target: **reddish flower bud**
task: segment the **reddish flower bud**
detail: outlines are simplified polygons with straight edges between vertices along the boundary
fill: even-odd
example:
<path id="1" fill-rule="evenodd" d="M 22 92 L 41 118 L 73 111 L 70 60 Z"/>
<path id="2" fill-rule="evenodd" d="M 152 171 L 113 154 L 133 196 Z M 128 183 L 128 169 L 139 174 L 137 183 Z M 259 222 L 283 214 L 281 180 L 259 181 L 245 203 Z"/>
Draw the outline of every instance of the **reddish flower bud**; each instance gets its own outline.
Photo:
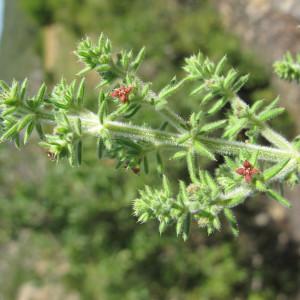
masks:
<path id="1" fill-rule="evenodd" d="M 245 175 L 245 169 L 243 168 L 238 168 L 236 171 L 237 174 L 241 175 Z"/>
<path id="2" fill-rule="evenodd" d="M 236 173 L 242 176 L 244 176 L 245 181 L 248 183 L 250 183 L 252 180 L 253 175 L 258 174 L 259 172 L 259 170 L 253 167 L 251 163 L 249 161 L 245 160 L 243 164 L 243 167 L 236 169 Z"/>
<path id="3" fill-rule="evenodd" d="M 260 171 L 258 169 L 254 168 L 253 167 L 251 171 L 253 175 L 258 174 Z"/>
<path id="4" fill-rule="evenodd" d="M 128 101 L 129 94 L 131 93 L 132 89 L 132 87 L 128 87 L 122 86 L 121 87 L 116 89 L 111 93 L 111 97 L 116 98 L 117 98 L 123 103 L 127 103 Z"/>
<path id="5" fill-rule="evenodd" d="M 251 163 L 247 160 L 245 160 L 243 164 L 243 167 L 246 168 L 251 168 L 252 167 Z"/>
<path id="6" fill-rule="evenodd" d="M 252 179 L 252 175 L 250 174 L 246 174 L 244 177 L 245 181 L 248 183 L 250 183 Z"/>

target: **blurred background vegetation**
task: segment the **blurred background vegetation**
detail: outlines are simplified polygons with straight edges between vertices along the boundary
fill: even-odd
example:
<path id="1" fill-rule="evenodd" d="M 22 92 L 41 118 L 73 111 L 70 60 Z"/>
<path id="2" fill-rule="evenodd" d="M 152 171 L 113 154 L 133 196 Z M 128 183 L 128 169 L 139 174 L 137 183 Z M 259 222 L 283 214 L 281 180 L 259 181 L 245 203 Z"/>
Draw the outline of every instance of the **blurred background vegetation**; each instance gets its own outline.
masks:
<path id="1" fill-rule="evenodd" d="M 250 201 L 237 211 L 241 233 L 239 239 L 234 239 L 227 230 L 210 237 L 196 229 L 192 231 L 191 239 L 185 243 L 175 237 L 174 232 L 168 232 L 160 237 L 157 230 L 157 224 L 140 225 L 132 215 L 131 201 L 137 194 L 138 188 L 150 183 L 157 184 L 161 180 L 154 173 L 149 176 L 137 175 L 125 170 L 115 170 L 113 161 L 97 162 L 93 145 L 91 141 L 85 150 L 84 165 L 78 169 L 72 169 L 65 163 L 56 165 L 47 160 L 47 154 L 33 145 L 28 146 L 21 152 L 8 145 L 1 145 L 0 158 L 1 167 L 0 178 L 0 299 L 7 300 L 48 300 L 165 299 L 221 299 L 296 299 L 299 292 L 299 246 L 288 232 L 285 215 L 276 204 L 264 204 L 263 199 Z M 269 101 L 276 97 L 270 82 L 270 68 L 264 66 L 258 57 L 243 48 L 239 39 L 223 29 L 220 17 L 208 0 L 108 0 L 7 0 L 5 4 L 4 32 L 0 45 L 0 78 L 7 80 L 30 77 L 33 90 L 44 80 L 51 86 L 63 76 L 69 80 L 74 79 L 79 66 L 72 53 L 78 40 L 86 35 L 96 38 L 102 31 L 111 38 L 116 49 L 127 47 L 137 51 L 143 46 L 147 46 L 147 59 L 141 71 L 143 79 L 153 81 L 155 90 L 167 83 L 174 74 L 181 76 L 181 68 L 184 58 L 200 50 L 215 60 L 227 54 L 231 63 L 243 73 L 251 73 L 251 79 L 241 94 L 249 101 L 255 98 L 263 98 Z M 196 108 L 197 102 L 185 100 L 180 94 L 173 98 L 172 105 L 184 116 Z M 292 135 L 293 127 L 288 113 L 275 126 L 288 135 Z M 94 85 L 100 80 L 94 75 L 90 75 L 88 83 L 89 89 L 89 106 L 94 106 L 96 102 Z M 186 179 L 186 171 L 179 165 L 169 167 L 169 173 L 174 178 Z"/>

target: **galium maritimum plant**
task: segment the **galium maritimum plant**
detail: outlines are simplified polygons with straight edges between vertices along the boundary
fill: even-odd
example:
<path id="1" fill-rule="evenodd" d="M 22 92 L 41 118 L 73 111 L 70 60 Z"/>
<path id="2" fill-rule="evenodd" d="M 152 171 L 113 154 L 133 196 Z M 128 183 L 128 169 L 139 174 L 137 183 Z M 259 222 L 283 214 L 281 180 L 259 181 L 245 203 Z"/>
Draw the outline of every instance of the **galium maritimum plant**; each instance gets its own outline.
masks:
<path id="1" fill-rule="evenodd" d="M 157 168 L 162 177 L 162 187 L 156 188 L 147 186 L 134 201 L 134 213 L 140 222 L 146 222 L 152 219 L 158 219 L 160 234 L 170 225 L 174 225 L 178 236 L 187 239 L 191 222 L 196 223 L 210 234 L 221 227 L 220 219 L 223 215 L 228 221 L 233 233 L 238 234 L 237 222 L 232 209 L 257 193 L 263 193 L 285 206 L 290 207 L 289 203 L 280 192 L 275 189 L 276 183 L 281 184 L 287 183 L 294 185 L 299 180 L 300 151 L 300 139 L 296 138 L 290 142 L 271 128 L 267 122 L 281 114 L 285 110 L 277 106 L 278 99 L 267 105 L 261 99 L 250 106 L 238 96 L 238 91 L 247 83 L 248 75 L 242 77 L 233 69 L 226 68 L 226 57 L 216 64 L 200 53 L 187 58 L 184 65 L 185 77 L 180 80 L 174 78 L 161 90 L 155 93 L 151 88 L 151 84 L 141 80 L 136 74 L 145 54 L 144 47 L 135 57 L 131 51 L 123 51 L 114 55 L 110 40 L 101 35 L 98 42 L 94 44 L 88 38 L 79 43 L 76 54 L 85 67 L 78 75 L 82 76 L 92 70 L 96 71 L 100 78 L 98 103 L 98 112 L 89 111 L 84 105 L 85 89 L 84 78 L 78 85 L 75 81 L 69 85 L 63 79 L 49 94 L 44 83 L 35 96 L 31 97 L 27 95 L 27 79 L 22 83 L 14 81 L 10 86 L 1 81 L 0 103 L 1 107 L 1 141 L 14 141 L 17 147 L 27 143 L 34 129 L 39 133 L 41 146 L 47 149 L 49 158 L 56 161 L 67 158 L 72 166 L 80 165 L 82 157 L 82 144 L 86 136 L 93 136 L 97 141 L 98 157 L 115 158 L 118 167 L 123 166 L 132 170 L 136 173 L 149 171 L 149 155 L 155 155 Z M 182 118 L 169 107 L 168 99 L 181 88 L 187 90 L 187 95 L 197 95 L 199 102 L 198 111 L 192 113 L 188 119 Z M 177 192 L 171 190 L 163 165 L 162 152 L 168 154 L 170 163 L 174 160 L 185 160 L 190 177 L 189 185 L 180 180 Z M 282 62 L 276 63 L 275 69 L 282 78 L 299 81 L 300 76 L 299 65 L 288 55 Z M 162 125 L 159 129 L 144 125 L 136 124 L 135 115 L 146 106 L 162 118 Z M 201 167 L 201 156 L 218 162 L 213 175 Z M 190 92 L 186 86 L 189 81 L 194 86 Z"/>

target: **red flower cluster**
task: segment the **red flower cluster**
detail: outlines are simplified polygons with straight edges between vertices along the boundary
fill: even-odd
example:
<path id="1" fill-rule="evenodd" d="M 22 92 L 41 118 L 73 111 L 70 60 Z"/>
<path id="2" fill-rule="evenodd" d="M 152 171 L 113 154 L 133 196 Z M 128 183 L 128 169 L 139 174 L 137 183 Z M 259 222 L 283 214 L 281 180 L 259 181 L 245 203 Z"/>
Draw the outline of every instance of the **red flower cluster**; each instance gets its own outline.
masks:
<path id="1" fill-rule="evenodd" d="M 252 176 L 259 173 L 259 170 L 253 167 L 251 163 L 249 161 L 245 160 L 243 164 L 243 167 L 237 169 L 236 172 L 238 174 L 244 176 L 245 181 L 248 183 L 250 183 L 252 179 Z"/>
<path id="2" fill-rule="evenodd" d="M 123 103 L 127 103 L 128 101 L 128 97 L 132 90 L 132 87 L 128 87 L 122 86 L 121 87 L 114 90 L 111 94 L 112 97 L 117 98 Z"/>

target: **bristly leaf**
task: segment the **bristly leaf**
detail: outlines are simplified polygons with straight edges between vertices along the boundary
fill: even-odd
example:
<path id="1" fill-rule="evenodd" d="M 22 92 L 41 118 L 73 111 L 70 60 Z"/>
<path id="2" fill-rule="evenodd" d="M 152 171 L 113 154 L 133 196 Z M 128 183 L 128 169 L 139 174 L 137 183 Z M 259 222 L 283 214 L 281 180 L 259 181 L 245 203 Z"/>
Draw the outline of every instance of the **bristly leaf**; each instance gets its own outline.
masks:
<path id="1" fill-rule="evenodd" d="M 170 197 L 171 195 L 171 191 L 170 184 L 167 177 L 164 174 L 163 176 L 163 185 L 164 193 L 166 197 Z"/>
<path id="2" fill-rule="evenodd" d="M 144 59 L 145 55 L 146 49 L 144 46 L 139 52 L 134 61 L 132 61 L 131 66 L 131 67 L 134 71 L 138 71 L 137 70 L 141 64 Z"/>
<path id="3" fill-rule="evenodd" d="M 224 208 L 224 214 L 229 223 L 231 230 L 234 236 L 237 237 L 239 234 L 239 230 L 236 218 L 230 209 L 226 208 L 225 210 Z"/>
<path id="4" fill-rule="evenodd" d="M 209 187 L 211 191 L 213 196 L 215 196 L 219 193 L 219 189 L 217 184 L 214 180 L 210 175 L 209 172 L 205 172 L 204 174 L 206 183 L 208 187 Z"/>
<path id="5" fill-rule="evenodd" d="M 79 108 L 83 107 L 84 96 L 85 92 L 85 78 L 83 78 L 80 83 L 78 89 L 76 98 L 77 100 L 77 104 Z"/>
<path id="6" fill-rule="evenodd" d="M 219 120 L 221 121 L 217 121 L 210 123 L 208 123 L 201 127 L 200 132 L 203 133 L 208 133 L 216 130 L 221 128 L 226 124 L 227 120 Z"/>
<path id="7" fill-rule="evenodd" d="M 274 177 L 283 170 L 286 165 L 287 165 L 290 160 L 291 159 L 288 159 L 283 161 L 279 163 L 278 163 L 271 167 L 265 170 L 262 175 L 264 180 L 267 181 L 268 181 Z"/>
<path id="8" fill-rule="evenodd" d="M 268 121 L 278 116 L 284 112 L 286 110 L 283 108 L 273 108 L 275 109 L 268 110 L 263 112 L 258 115 L 258 119 L 261 121 Z"/>
<path id="9" fill-rule="evenodd" d="M 179 151 L 175 153 L 170 159 L 175 160 L 179 160 L 186 157 L 187 153 L 186 151 Z"/>
<path id="10" fill-rule="evenodd" d="M 278 193 L 275 191 L 271 189 L 268 189 L 266 192 L 269 197 L 275 200 L 281 204 L 282 205 L 288 208 L 292 207 L 291 206 L 290 202 Z"/>
<path id="11" fill-rule="evenodd" d="M 196 176 L 195 160 L 194 153 L 190 151 L 189 151 L 186 156 L 187 162 L 187 166 L 189 173 L 191 181 L 194 183 L 198 182 L 197 175 Z"/>
<path id="12" fill-rule="evenodd" d="M 208 148 L 198 141 L 194 141 L 194 148 L 196 152 L 200 155 L 204 156 L 212 160 L 216 160 L 215 156 L 214 155 Z"/>

